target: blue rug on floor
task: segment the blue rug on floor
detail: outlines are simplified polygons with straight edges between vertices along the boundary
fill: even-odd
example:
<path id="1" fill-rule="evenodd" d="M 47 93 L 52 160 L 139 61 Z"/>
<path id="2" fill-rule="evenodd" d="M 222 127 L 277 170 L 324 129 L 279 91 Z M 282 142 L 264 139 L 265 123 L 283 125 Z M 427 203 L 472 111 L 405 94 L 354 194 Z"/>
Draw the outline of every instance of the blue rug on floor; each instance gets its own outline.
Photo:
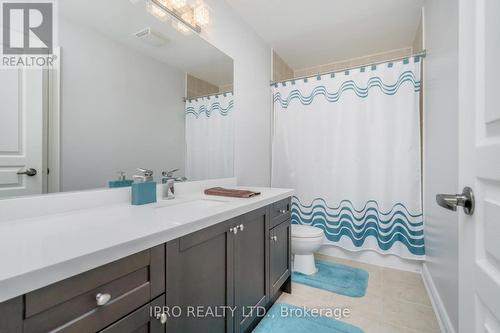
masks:
<path id="1" fill-rule="evenodd" d="M 326 290 L 350 297 L 361 297 L 365 295 L 367 287 L 369 274 L 365 270 L 335 263 L 317 260 L 316 265 L 318 269 L 318 272 L 312 275 L 307 275 L 293 271 L 292 277 L 292 281 L 313 287 Z"/>
<path id="2" fill-rule="evenodd" d="M 359 328 L 331 318 L 315 315 L 313 316 L 306 313 L 306 309 L 283 303 L 275 303 L 268 312 L 252 333 L 365 333 Z"/>

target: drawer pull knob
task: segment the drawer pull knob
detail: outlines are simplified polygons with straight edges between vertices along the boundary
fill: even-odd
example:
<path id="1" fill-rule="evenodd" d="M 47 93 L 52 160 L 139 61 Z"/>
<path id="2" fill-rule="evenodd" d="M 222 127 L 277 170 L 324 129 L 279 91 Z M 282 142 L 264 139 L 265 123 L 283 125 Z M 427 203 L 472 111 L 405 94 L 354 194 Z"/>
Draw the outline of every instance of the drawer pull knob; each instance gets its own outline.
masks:
<path id="1" fill-rule="evenodd" d="M 245 225 L 241 224 L 237 227 L 241 230 L 239 231 L 243 231 L 244 230 L 244 226 Z"/>
<path id="2" fill-rule="evenodd" d="M 278 212 L 281 214 L 286 214 L 287 212 L 287 210 L 283 209 Z"/>
<path id="3" fill-rule="evenodd" d="M 111 295 L 107 293 L 98 293 L 96 296 L 96 300 L 97 306 L 101 306 L 105 305 L 110 301 L 111 297 Z"/>
<path id="4" fill-rule="evenodd" d="M 166 313 L 159 313 L 157 314 L 156 315 L 156 319 L 159 320 L 162 325 L 164 325 L 167 321 L 167 317 Z"/>
<path id="5" fill-rule="evenodd" d="M 271 236 L 271 240 L 275 242 L 278 240 L 277 236 Z"/>
<path id="6" fill-rule="evenodd" d="M 229 230 L 229 232 L 231 232 L 236 235 L 238 232 L 238 227 L 231 227 Z"/>

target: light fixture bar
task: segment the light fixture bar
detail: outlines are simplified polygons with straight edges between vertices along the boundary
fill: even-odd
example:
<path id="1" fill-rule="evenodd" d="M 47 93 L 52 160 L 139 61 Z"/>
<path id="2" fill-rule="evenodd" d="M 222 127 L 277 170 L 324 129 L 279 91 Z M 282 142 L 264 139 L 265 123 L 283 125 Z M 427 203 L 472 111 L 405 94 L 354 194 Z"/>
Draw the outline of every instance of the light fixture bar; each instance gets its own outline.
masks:
<path id="1" fill-rule="evenodd" d="M 160 1 L 156 0 L 149 0 L 161 9 L 168 13 L 172 16 L 177 20 L 188 27 L 194 31 L 198 33 L 201 33 L 201 27 L 197 25 L 193 25 L 182 18 L 180 13 L 174 9 L 172 10 L 163 5 Z"/>

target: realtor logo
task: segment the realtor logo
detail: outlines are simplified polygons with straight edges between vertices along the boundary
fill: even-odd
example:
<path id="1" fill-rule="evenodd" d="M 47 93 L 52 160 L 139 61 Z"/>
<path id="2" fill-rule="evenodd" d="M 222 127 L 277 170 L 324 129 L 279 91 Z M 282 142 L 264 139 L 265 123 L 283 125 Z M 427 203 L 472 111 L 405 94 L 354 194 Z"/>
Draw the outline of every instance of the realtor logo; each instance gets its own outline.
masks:
<path id="1" fill-rule="evenodd" d="M 2 4 L 2 43 L 4 55 L 48 55 L 52 54 L 53 48 L 53 3 L 49 2 L 24 2 L 4 1 Z"/>

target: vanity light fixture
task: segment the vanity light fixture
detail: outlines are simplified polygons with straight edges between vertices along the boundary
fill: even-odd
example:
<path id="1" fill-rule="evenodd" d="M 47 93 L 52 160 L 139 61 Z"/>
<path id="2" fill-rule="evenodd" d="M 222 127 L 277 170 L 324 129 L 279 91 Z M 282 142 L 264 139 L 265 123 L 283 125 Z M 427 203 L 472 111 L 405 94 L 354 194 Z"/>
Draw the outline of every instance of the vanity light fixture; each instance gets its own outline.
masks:
<path id="1" fill-rule="evenodd" d="M 191 29 L 188 26 L 181 22 L 173 18 L 172 25 L 177 31 L 182 33 L 183 34 L 188 35 L 191 33 Z"/>
<path id="2" fill-rule="evenodd" d="M 169 19 L 167 12 L 166 12 L 154 3 L 151 1 L 147 1 L 146 4 L 146 9 L 150 14 L 154 16 L 161 21 L 165 22 Z"/>
<path id="3" fill-rule="evenodd" d="M 174 18 L 172 22 L 173 27 L 178 31 L 186 35 L 191 33 L 191 29 L 184 23 Z M 188 11 L 181 15 L 182 19 L 186 22 L 190 24 L 194 24 L 194 18 L 193 13 L 192 11 Z"/>
<path id="4" fill-rule="evenodd" d="M 209 7 L 201 0 L 197 0 L 195 4 L 191 5 L 185 0 L 146 0 L 146 10 L 158 19 L 164 22 L 168 20 L 170 15 L 173 20 L 172 24 L 175 29 L 184 34 L 189 34 L 191 30 L 200 33 L 202 28 L 207 26 L 210 21 L 210 14 Z"/>
<path id="5" fill-rule="evenodd" d="M 186 0 L 170 0 L 171 3 L 173 8 L 176 10 L 179 10 L 185 6 L 187 5 Z"/>
<path id="6" fill-rule="evenodd" d="M 198 1 L 195 7 L 193 12 L 194 20 L 199 26 L 204 27 L 208 25 L 210 20 L 210 16 L 209 9 L 207 5 L 201 1 Z"/>

